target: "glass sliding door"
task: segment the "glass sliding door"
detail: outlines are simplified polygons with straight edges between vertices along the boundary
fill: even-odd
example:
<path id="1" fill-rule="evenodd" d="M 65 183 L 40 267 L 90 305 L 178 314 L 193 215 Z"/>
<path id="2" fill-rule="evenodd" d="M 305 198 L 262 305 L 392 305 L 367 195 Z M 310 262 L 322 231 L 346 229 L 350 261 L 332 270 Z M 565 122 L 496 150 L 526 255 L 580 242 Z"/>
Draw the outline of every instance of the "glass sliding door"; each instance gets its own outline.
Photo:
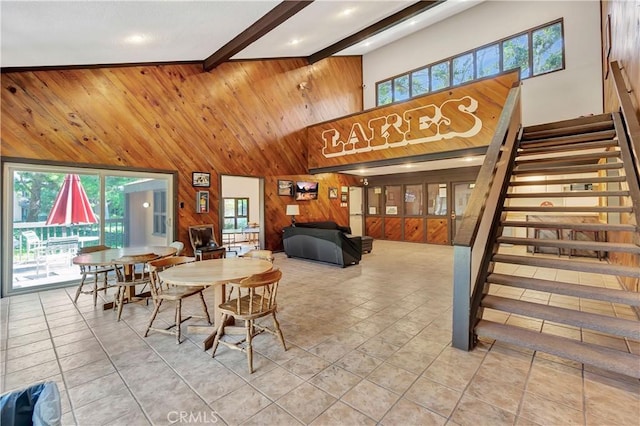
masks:
<path id="1" fill-rule="evenodd" d="M 173 210 L 168 203 L 173 197 L 173 174 L 147 173 L 20 163 L 5 163 L 3 169 L 2 296 L 74 284 L 80 279 L 79 268 L 71 263 L 79 248 L 102 244 L 112 247 L 122 247 L 144 245 L 168 245 L 173 239 Z"/>

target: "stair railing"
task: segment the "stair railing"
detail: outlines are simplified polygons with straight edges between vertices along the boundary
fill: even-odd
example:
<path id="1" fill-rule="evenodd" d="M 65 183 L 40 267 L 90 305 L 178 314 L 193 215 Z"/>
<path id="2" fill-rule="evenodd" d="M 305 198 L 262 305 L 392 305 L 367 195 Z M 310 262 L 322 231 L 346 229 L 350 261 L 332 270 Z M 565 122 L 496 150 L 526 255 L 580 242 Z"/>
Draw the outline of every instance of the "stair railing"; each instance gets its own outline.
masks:
<path id="1" fill-rule="evenodd" d="M 615 91 L 619 100 L 621 115 L 617 112 L 613 113 L 613 117 L 619 144 L 632 203 L 636 206 L 640 206 L 640 124 L 633 105 L 629 90 L 627 89 L 621 69 L 617 61 L 612 61 L 610 66 L 614 82 Z M 640 225 L 640 208 L 634 209 L 636 224 Z"/>
<path id="2" fill-rule="evenodd" d="M 516 144 L 521 132 L 521 90 L 518 82 L 509 92 L 494 135 L 485 155 L 485 159 L 477 177 L 475 187 L 471 195 L 460 226 L 454 239 L 453 328 L 452 333 L 453 347 L 469 351 L 475 346 L 474 329 L 490 261 L 494 248 L 494 243 L 506 192 L 509 185 L 511 172 L 517 149 Z"/>

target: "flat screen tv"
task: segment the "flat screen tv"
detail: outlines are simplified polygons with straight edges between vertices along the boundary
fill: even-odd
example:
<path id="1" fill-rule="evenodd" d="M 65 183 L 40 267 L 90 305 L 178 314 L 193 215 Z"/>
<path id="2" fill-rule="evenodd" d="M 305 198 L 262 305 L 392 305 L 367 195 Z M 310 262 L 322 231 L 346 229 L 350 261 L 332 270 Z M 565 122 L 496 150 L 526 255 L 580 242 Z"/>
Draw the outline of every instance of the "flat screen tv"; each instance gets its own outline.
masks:
<path id="1" fill-rule="evenodd" d="M 295 195 L 295 200 L 316 200 L 318 197 L 318 182 L 300 181 L 296 182 Z"/>

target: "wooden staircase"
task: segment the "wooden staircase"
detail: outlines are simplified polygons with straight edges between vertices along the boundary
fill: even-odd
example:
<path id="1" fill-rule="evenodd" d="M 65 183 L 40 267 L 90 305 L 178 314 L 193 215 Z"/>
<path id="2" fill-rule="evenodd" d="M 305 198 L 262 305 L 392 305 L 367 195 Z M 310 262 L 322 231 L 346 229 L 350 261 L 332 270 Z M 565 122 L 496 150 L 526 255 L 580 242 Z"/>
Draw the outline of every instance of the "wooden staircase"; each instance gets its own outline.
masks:
<path id="1" fill-rule="evenodd" d="M 630 341 L 640 342 L 640 323 L 636 314 L 640 311 L 640 293 L 616 289 L 617 278 L 640 279 L 640 268 L 609 263 L 610 256 L 640 256 L 637 204 L 632 203 L 632 198 L 637 199 L 637 185 L 629 184 L 626 177 L 633 168 L 625 167 L 618 140 L 616 115 L 604 114 L 525 128 L 518 143 L 508 188 L 504 196 L 504 204 L 490 241 L 494 242 L 488 270 L 483 274 L 484 284 L 474 330 L 475 335 L 547 353 L 636 378 L 640 378 L 640 354 L 630 352 Z M 608 288 L 584 281 L 585 273 L 596 274 Z M 532 267 L 537 268 L 538 276 L 531 276 Z M 601 344 L 606 341 L 616 342 L 608 347 Z M 581 336 L 573 339 L 558 334 Z M 526 322 L 528 329 L 517 325 Z"/>

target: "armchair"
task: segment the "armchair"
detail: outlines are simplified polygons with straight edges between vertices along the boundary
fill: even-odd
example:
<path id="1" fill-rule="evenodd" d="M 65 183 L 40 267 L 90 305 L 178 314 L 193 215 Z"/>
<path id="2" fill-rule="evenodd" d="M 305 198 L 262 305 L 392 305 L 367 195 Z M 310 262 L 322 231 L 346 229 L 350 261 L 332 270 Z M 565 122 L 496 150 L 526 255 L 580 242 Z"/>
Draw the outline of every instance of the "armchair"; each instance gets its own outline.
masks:
<path id="1" fill-rule="evenodd" d="M 205 257 L 210 258 L 215 258 L 226 257 L 226 250 L 224 246 L 219 246 L 219 245 L 215 238 L 214 228 L 214 224 L 209 224 L 205 225 L 189 226 L 189 236 L 194 255 L 197 260 L 203 260 Z"/>

